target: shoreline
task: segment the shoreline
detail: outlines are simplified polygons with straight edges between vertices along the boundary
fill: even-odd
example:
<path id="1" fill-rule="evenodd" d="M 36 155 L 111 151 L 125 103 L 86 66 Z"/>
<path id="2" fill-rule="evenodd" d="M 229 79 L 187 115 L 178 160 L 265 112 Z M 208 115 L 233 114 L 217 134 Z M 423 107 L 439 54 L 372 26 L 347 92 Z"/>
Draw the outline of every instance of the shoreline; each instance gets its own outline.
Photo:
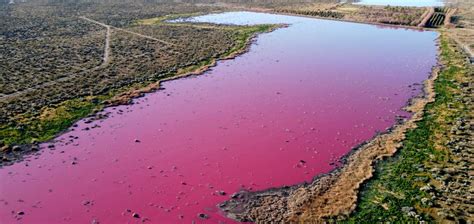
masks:
<path id="1" fill-rule="evenodd" d="M 327 173 L 315 176 L 311 183 L 301 183 L 293 185 L 253 192 L 241 191 L 234 194 L 231 199 L 218 205 L 225 213 L 227 217 L 239 221 L 252 221 L 257 223 L 273 221 L 284 222 L 298 222 L 313 221 L 323 222 L 326 218 L 342 216 L 347 217 L 356 207 L 360 187 L 373 176 L 375 163 L 387 157 L 393 156 L 404 139 L 406 132 L 416 128 L 416 122 L 423 118 L 425 106 L 435 100 L 434 83 L 440 70 L 439 58 L 440 50 L 438 49 L 438 64 L 434 65 L 428 79 L 424 81 L 422 93 L 418 96 L 412 97 L 403 109 L 412 113 L 411 117 L 402 123 L 396 124 L 385 131 L 351 149 L 348 153 L 339 159 L 342 165 Z M 440 41 L 438 36 L 437 43 L 438 48 Z"/>
<path id="2" fill-rule="evenodd" d="M 128 104 L 130 100 L 140 97 L 143 94 L 155 92 L 161 88 L 161 83 L 188 77 L 201 75 L 213 67 L 215 67 L 219 61 L 231 60 L 249 51 L 252 44 L 254 43 L 255 39 L 259 34 L 272 32 L 277 29 L 286 27 L 284 25 L 274 25 L 268 29 L 262 32 L 257 32 L 249 36 L 245 42 L 244 46 L 222 57 L 212 58 L 208 61 L 209 63 L 187 72 L 180 74 L 168 77 L 166 77 L 139 89 L 134 89 L 118 95 L 112 98 L 109 103 L 107 107 Z"/>

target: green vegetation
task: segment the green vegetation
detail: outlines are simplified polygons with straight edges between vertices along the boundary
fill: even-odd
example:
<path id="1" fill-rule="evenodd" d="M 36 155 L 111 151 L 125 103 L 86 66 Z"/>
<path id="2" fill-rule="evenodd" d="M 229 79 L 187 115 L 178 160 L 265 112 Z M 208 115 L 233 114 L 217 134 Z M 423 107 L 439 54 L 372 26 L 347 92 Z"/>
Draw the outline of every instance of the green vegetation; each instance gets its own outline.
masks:
<path id="1" fill-rule="evenodd" d="M 446 35 L 442 34 L 440 49 L 441 53 L 440 58 L 444 66 L 435 83 L 436 101 L 428 104 L 423 120 L 417 123 L 418 127 L 408 132 L 402 146 L 395 156 L 377 164 L 375 176 L 366 184 L 361 192 L 357 209 L 346 222 L 351 223 L 376 223 L 385 222 L 408 223 L 416 223 L 422 220 L 428 221 L 433 219 L 446 218 L 440 216 L 439 210 L 450 205 L 442 204 L 451 197 L 445 195 L 446 193 L 440 190 L 447 183 L 452 182 L 467 181 L 452 175 L 441 176 L 438 172 L 454 167 L 457 155 L 453 153 L 448 145 L 453 125 L 462 118 L 468 116 L 469 110 L 463 100 L 458 99 L 462 92 L 461 83 L 465 83 L 466 74 L 470 71 L 465 62 L 465 58 L 450 42 Z M 454 215 L 461 217 L 461 213 Z"/>
<path id="2" fill-rule="evenodd" d="M 98 104 L 99 101 L 95 98 L 92 100 L 82 98 L 80 99 L 68 100 L 60 104 L 54 108 L 45 108 L 42 112 L 40 116 L 33 116 L 26 114 L 20 115 L 17 119 L 20 121 L 17 123 L 13 123 L 0 126 L 0 137 L 4 144 L 25 144 L 49 140 L 60 132 L 71 126 L 77 120 L 84 117 L 101 108 L 102 106 Z"/>
<path id="3" fill-rule="evenodd" d="M 272 30 L 278 27 L 278 25 L 270 25 L 264 24 L 262 25 L 248 26 L 244 26 L 239 28 L 236 30 L 237 34 L 235 40 L 236 45 L 228 52 L 223 56 L 225 57 L 230 55 L 234 52 L 236 52 L 245 47 L 249 41 L 252 36 L 258 33 L 270 32 Z"/>

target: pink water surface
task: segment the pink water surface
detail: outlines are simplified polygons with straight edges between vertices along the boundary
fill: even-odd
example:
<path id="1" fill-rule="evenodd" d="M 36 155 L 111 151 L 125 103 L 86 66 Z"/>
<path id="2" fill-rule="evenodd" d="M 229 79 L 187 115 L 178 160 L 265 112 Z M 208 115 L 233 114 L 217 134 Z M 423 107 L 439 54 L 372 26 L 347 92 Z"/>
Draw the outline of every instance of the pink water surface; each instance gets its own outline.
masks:
<path id="1" fill-rule="evenodd" d="M 194 220 L 198 223 L 233 223 L 219 212 L 215 205 L 228 199 L 230 194 L 241 189 L 259 190 L 309 181 L 316 175 L 327 172 L 334 168 L 333 163 L 355 146 L 393 125 L 397 115 L 407 115 L 400 110 L 412 96 L 420 93 L 420 85 L 428 76 L 436 60 L 435 33 L 400 29 L 390 29 L 367 25 L 254 13 L 235 12 L 196 18 L 199 21 L 243 24 L 262 23 L 290 23 L 289 27 L 259 36 L 249 52 L 233 60 L 219 62 L 216 67 L 202 75 L 164 83 L 164 89 L 136 100 L 134 105 L 108 108 L 109 118 L 91 123 L 79 122 L 77 127 L 57 138 L 54 150 L 46 148 L 22 162 L 0 169 L 0 223 L 90 223 L 95 220 L 101 223 L 190 223 Z M 199 212 L 209 215 L 209 219 L 198 219 Z M 139 218 L 132 217 L 133 212 L 139 214 Z"/>

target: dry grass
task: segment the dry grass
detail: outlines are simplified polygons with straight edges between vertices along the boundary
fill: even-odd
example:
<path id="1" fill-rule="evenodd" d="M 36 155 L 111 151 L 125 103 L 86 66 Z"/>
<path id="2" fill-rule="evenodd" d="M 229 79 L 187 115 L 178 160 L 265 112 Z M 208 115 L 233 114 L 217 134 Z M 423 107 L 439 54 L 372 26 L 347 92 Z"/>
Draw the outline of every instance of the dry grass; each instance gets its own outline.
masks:
<path id="1" fill-rule="evenodd" d="M 275 8 L 275 11 L 279 12 L 312 16 L 333 19 L 337 19 L 357 22 L 370 23 L 377 23 L 399 25 L 416 26 L 421 22 L 429 9 L 425 8 L 398 7 L 380 6 L 368 6 L 348 4 L 320 3 L 313 3 L 311 4 L 295 5 L 279 7 Z"/>
<path id="2" fill-rule="evenodd" d="M 474 1 L 457 0 L 452 1 L 453 6 L 457 7 L 458 9 L 455 15 L 454 19 L 456 23 L 456 27 L 449 30 L 448 34 L 458 42 L 471 57 L 474 57 Z"/>

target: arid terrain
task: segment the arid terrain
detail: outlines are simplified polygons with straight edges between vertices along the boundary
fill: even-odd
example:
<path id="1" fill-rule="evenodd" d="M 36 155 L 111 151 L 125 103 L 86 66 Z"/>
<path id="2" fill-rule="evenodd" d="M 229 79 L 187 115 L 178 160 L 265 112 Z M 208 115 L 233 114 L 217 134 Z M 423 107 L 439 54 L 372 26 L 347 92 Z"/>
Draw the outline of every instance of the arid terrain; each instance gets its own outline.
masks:
<path id="1" fill-rule="evenodd" d="M 217 206 L 232 220 L 260 223 L 383 223 L 474 223 L 473 187 L 474 137 L 473 107 L 474 47 L 474 3 L 469 1 L 451 1 L 444 7 L 371 6 L 333 1 L 232 1 L 203 1 L 157 2 L 148 1 L 46 2 L 40 1 L 0 2 L 0 170 L 33 155 L 41 157 L 37 151 L 48 150 L 40 145 L 53 139 L 85 117 L 90 121 L 106 119 L 107 115 L 98 112 L 111 106 L 128 104 L 147 93 L 159 90 L 162 82 L 190 75 L 200 74 L 215 65 L 217 60 L 228 59 L 246 52 L 254 37 L 287 26 L 282 24 L 244 25 L 222 25 L 210 23 L 169 22 L 169 20 L 226 11 L 253 11 L 400 28 L 438 32 L 438 62 L 425 82 L 420 85 L 423 93 L 411 100 L 405 109 L 413 115 L 399 120 L 396 125 L 361 144 L 339 160 L 341 165 L 326 174 L 317 176 L 310 182 L 258 191 L 222 192 L 230 198 Z"/>

